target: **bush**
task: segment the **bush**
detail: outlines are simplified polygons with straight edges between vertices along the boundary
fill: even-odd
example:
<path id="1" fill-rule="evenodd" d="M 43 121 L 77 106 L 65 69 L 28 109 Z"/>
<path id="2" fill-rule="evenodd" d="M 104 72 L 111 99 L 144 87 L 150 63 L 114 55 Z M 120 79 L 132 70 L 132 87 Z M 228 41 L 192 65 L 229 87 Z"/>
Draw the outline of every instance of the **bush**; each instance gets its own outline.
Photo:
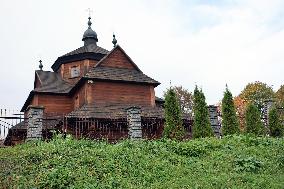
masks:
<path id="1" fill-rule="evenodd" d="M 226 86 L 226 91 L 224 92 L 224 96 L 222 102 L 222 119 L 223 117 L 222 124 L 222 131 L 223 135 L 229 135 L 236 134 L 240 132 L 240 127 L 238 118 L 236 114 L 235 105 L 234 107 L 233 97 L 231 93 Z"/>
<path id="2" fill-rule="evenodd" d="M 281 124 L 277 110 L 274 106 L 269 112 L 269 117 L 268 122 L 269 120 L 269 125 L 270 135 L 274 137 L 282 137 L 284 134 L 284 126 Z"/>
<path id="3" fill-rule="evenodd" d="M 174 90 L 171 87 L 167 92 L 165 96 L 165 126 L 164 130 L 163 135 L 165 138 L 170 138 L 174 139 L 181 140 L 184 138 L 185 132 L 184 128 L 182 125 L 181 111 L 179 103 Z"/>
<path id="4" fill-rule="evenodd" d="M 57 138 L 48 142 L 28 143 L 7 148 L 0 148 L 0 188 L 126 188 L 135 188 L 139 189 L 150 188 L 283 188 L 284 184 L 284 148 L 284 138 L 259 137 L 230 135 L 221 139 L 213 138 L 206 138 L 187 141 L 180 141 L 165 139 L 148 141 L 144 140 L 135 141 L 125 140 L 115 144 L 109 144 L 105 142 L 92 141 L 83 139 L 79 140 Z"/>
<path id="5" fill-rule="evenodd" d="M 264 126 L 262 122 L 261 121 L 261 114 L 257 107 L 253 104 L 249 104 L 246 110 L 245 116 L 246 126 L 246 132 L 249 133 L 257 135 L 257 136 L 265 134 L 264 133 Z"/>
<path id="6" fill-rule="evenodd" d="M 194 114 L 193 133 L 193 138 L 211 137 L 214 136 L 213 130 L 211 126 L 209 118 L 209 114 L 207 106 L 203 92 L 197 88 L 197 86 L 196 85 L 194 92 L 194 106 L 193 110 Z"/>
<path id="7" fill-rule="evenodd" d="M 241 157 L 237 157 L 235 160 L 235 170 L 238 171 L 256 172 L 263 166 L 263 162 L 260 161 L 253 157 L 245 157 L 247 158 Z"/>

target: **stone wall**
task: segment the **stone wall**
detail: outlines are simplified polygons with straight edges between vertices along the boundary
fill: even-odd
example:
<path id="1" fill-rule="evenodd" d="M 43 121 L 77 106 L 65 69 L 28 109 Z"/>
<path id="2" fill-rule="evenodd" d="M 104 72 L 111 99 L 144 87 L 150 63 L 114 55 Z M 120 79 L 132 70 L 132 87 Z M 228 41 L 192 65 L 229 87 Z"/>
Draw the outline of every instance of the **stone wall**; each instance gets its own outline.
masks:
<path id="1" fill-rule="evenodd" d="M 218 120 L 218 115 L 217 106 L 211 105 L 209 106 L 208 107 L 210 122 L 212 128 L 216 137 L 220 137 L 221 135 L 221 126 Z"/>
<path id="2" fill-rule="evenodd" d="M 28 109 L 28 123 L 27 132 L 27 136 L 26 140 L 28 141 L 42 139 L 42 133 L 43 119 L 43 115 L 44 107 L 40 106 L 29 106 Z"/>
<path id="3" fill-rule="evenodd" d="M 131 107 L 127 109 L 127 119 L 129 127 L 129 138 L 132 139 L 141 139 L 142 137 L 142 133 L 141 116 L 141 109 L 137 107 Z"/>
<path id="4" fill-rule="evenodd" d="M 268 127 L 269 121 L 269 112 L 271 109 L 275 104 L 273 100 L 266 100 L 264 103 L 263 115 L 262 116 L 264 120 L 265 126 Z"/>

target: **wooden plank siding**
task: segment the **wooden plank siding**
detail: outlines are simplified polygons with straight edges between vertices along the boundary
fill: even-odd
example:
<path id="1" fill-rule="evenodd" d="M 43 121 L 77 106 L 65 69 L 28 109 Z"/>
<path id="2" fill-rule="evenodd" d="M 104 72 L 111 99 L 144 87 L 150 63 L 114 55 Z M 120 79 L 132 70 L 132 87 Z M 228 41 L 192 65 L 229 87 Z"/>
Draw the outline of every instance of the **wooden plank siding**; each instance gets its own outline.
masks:
<path id="1" fill-rule="evenodd" d="M 86 82 L 79 88 L 80 89 L 76 91 L 72 98 L 73 102 L 73 105 L 74 109 L 77 109 L 84 105 L 86 102 L 87 104 L 86 93 L 87 87 Z"/>
<path id="2" fill-rule="evenodd" d="M 84 60 L 78 61 L 67 63 L 69 64 L 62 64 L 57 72 L 60 73 L 62 78 L 66 81 L 72 84 L 74 84 L 84 75 L 88 72 L 90 68 L 96 65 L 97 61 L 93 60 L 89 60 L 88 59 Z M 79 66 L 80 70 L 80 75 L 79 77 L 71 78 L 71 68 L 75 66 Z"/>
<path id="3" fill-rule="evenodd" d="M 130 61 L 124 53 L 118 48 L 112 52 L 112 53 L 108 55 L 108 57 L 101 62 L 100 66 L 111 67 L 119 68 L 136 69 L 132 63 L 130 63 Z"/>
<path id="4" fill-rule="evenodd" d="M 90 98 L 89 99 L 89 103 L 104 104 L 128 104 L 139 105 L 154 106 L 155 104 L 155 96 L 154 87 L 152 86 L 140 84 L 121 83 L 107 82 L 95 82 L 92 84 L 87 84 L 90 86 L 86 89 L 88 89 L 87 94 Z"/>
<path id="5" fill-rule="evenodd" d="M 51 95 L 42 94 L 38 96 L 38 104 L 36 105 L 41 105 L 45 107 L 45 113 L 68 113 L 72 111 L 73 109 L 73 103 L 72 98 L 68 97 L 69 96 Z"/>
<path id="6" fill-rule="evenodd" d="M 38 105 L 38 96 L 40 95 L 36 94 L 35 94 L 33 98 L 32 97 L 31 105 Z"/>

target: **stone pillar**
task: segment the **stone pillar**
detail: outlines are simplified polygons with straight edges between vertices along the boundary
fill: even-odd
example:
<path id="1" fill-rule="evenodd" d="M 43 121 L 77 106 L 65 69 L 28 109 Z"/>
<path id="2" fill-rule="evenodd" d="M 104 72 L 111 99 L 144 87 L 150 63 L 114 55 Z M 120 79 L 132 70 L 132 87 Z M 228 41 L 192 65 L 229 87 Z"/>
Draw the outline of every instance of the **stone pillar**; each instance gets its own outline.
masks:
<path id="1" fill-rule="evenodd" d="M 264 118 L 265 126 L 268 127 L 269 121 L 269 112 L 274 105 L 274 101 L 272 100 L 266 100 L 264 103 L 264 108 L 262 117 Z"/>
<path id="2" fill-rule="evenodd" d="M 215 135 L 215 136 L 219 138 L 221 135 L 221 125 L 219 123 L 218 119 L 218 115 L 217 106 L 211 105 L 208 106 L 209 113 L 210 123 L 212 128 Z"/>
<path id="3" fill-rule="evenodd" d="M 26 141 L 28 141 L 42 139 L 42 130 L 43 124 L 42 119 L 43 121 L 43 115 L 44 107 L 42 106 L 29 106 L 28 109 L 28 121 L 27 132 L 27 136 Z"/>
<path id="4" fill-rule="evenodd" d="M 132 139 L 140 139 L 142 138 L 142 134 L 141 117 L 141 109 L 137 107 L 131 107 L 127 109 L 127 119 L 129 126 L 129 138 Z"/>

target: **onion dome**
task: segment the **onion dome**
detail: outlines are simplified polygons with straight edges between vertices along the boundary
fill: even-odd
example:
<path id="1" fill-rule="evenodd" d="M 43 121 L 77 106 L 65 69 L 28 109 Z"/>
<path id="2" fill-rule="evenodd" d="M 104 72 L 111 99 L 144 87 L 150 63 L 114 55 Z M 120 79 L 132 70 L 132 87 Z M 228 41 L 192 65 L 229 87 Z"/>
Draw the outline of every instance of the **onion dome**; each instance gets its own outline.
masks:
<path id="1" fill-rule="evenodd" d="M 83 36 L 82 41 L 84 41 L 84 46 L 88 46 L 90 44 L 95 44 L 95 46 L 98 41 L 97 34 L 93 29 L 92 31 L 91 24 L 92 26 L 91 17 L 87 18 L 89 19 L 88 24 L 88 29 L 84 32 Z"/>

